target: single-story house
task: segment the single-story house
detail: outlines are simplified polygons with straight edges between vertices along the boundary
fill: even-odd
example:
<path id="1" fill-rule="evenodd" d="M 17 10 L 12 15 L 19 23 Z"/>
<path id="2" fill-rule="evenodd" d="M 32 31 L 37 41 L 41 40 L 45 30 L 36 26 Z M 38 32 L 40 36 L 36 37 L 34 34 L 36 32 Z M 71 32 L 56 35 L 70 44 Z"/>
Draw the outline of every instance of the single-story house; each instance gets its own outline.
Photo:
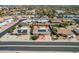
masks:
<path id="1" fill-rule="evenodd" d="M 56 10 L 56 11 L 58 14 L 66 12 L 63 10 Z"/>
<path id="2" fill-rule="evenodd" d="M 21 22 L 22 23 L 31 23 L 33 21 L 29 19 L 27 19 Z"/>
<path id="3" fill-rule="evenodd" d="M 45 18 L 46 17 L 43 17 L 39 18 L 28 18 L 21 22 L 24 23 L 37 23 L 35 22 L 41 23 L 45 23 L 49 21 L 47 17 Z"/>
<path id="4" fill-rule="evenodd" d="M 52 19 L 51 17 L 51 22 L 54 23 L 62 23 L 62 19 L 58 19 L 57 17 L 53 17 Z"/>
<path id="5" fill-rule="evenodd" d="M 6 22 L 2 22 L 1 24 L 0 22 L 0 27 L 4 26 L 8 23 Z"/>
<path id="6" fill-rule="evenodd" d="M 53 23 L 62 23 L 62 20 L 58 19 L 56 19 L 51 22 Z"/>
<path id="7" fill-rule="evenodd" d="M 26 12 L 28 15 L 35 14 L 35 9 L 31 10 L 27 10 Z"/>
<path id="8" fill-rule="evenodd" d="M 67 36 L 72 32 L 70 30 L 63 28 L 59 28 L 57 31 L 58 34 L 62 36 Z"/>
<path id="9" fill-rule="evenodd" d="M 7 20 L 3 21 L 5 22 L 0 23 L 0 27 L 4 26 L 9 23 L 13 22 L 14 19 L 9 19 Z"/>
<path id="10" fill-rule="evenodd" d="M 32 15 L 26 15 L 26 18 L 34 18 L 36 16 Z"/>
<path id="11" fill-rule="evenodd" d="M 5 21 L 10 23 L 14 21 L 14 19 L 10 18 Z"/>
<path id="12" fill-rule="evenodd" d="M 68 19 L 79 19 L 79 15 L 64 15 L 63 18 Z"/>
<path id="13" fill-rule="evenodd" d="M 12 34 L 19 35 L 23 35 L 30 34 L 30 28 L 28 27 L 21 27 L 21 28 L 14 30 Z"/>
<path id="14" fill-rule="evenodd" d="M 79 35 L 79 28 L 75 29 L 72 31 L 77 35 Z"/>
<path id="15" fill-rule="evenodd" d="M 44 26 L 34 26 L 33 33 L 34 34 L 50 34 L 51 33 L 49 27 L 47 26 L 48 27 Z"/>

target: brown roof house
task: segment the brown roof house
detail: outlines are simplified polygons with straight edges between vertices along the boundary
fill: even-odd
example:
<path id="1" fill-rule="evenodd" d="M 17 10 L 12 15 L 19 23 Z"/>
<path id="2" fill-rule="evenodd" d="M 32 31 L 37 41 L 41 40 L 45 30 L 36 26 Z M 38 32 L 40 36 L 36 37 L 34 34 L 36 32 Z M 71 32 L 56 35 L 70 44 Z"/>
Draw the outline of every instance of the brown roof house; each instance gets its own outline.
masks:
<path id="1" fill-rule="evenodd" d="M 66 37 L 72 32 L 70 30 L 63 28 L 59 28 L 57 31 L 58 34 L 62 36 Z"/>
<path id="2" fill-rule="evenodd" d="M 60 19 L 54 18 L 52 21 L 53 24 L 58 24 L 62 23 L 62 19 Z"/>

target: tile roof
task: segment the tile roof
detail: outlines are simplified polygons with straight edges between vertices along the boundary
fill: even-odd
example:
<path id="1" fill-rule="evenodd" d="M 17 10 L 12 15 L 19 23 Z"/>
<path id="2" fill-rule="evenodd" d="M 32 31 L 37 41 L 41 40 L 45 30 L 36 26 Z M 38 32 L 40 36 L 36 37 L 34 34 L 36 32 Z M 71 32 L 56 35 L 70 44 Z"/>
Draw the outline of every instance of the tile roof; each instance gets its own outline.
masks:
<path id="1" fill-rule="evenodd" d="M 59 30 L 58 28 L 58 32 L 57 30 L 58 34 L 63 34 L 67 35 L 70 34 L 70 30 L 64 28 L 60 28 Z"/>

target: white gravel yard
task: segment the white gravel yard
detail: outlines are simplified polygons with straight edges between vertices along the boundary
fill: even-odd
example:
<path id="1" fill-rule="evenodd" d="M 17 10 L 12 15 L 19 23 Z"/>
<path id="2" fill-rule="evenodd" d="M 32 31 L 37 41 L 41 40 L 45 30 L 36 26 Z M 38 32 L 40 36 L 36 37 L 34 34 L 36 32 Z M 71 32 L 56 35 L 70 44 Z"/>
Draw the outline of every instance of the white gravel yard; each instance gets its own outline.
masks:
<path id="1" fill-rule="evenodd" d="M 14 35 L 6 34 L 0 38 L 0 42 L 7 42 L 11 41 L 24 42 L 39 42 L 38 40 L 34 41 L 36 40 L 31 40 L 31 35 L 20 35 L 18 36 Z M 62 39 L 55 40 L 51 40 L 53 39 L 50 40 L 46 40 L 48 41 L 44 40 L 45 41 L 42 40 L 39 41 L 43 42 L 79 42 L 79 40 L 78 40 L 75 38 L 71 39 L 67 39 L 61 40 Z"/>
<path id="2" fill-rule="evenodd" d="M 6 34 L 0 38 L 0 41 L 26 41 L 30 40 L 30 35 L 22 35 L 18 36 L 14 35 Z"/>

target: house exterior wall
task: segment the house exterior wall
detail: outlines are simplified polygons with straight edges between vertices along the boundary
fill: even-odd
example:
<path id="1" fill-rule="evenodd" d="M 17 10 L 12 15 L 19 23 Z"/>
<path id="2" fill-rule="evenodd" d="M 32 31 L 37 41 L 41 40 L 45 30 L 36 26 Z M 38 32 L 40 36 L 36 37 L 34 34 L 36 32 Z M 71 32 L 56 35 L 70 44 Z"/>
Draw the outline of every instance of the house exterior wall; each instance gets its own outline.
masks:
<path id="1" fill-rule="evenodd" d="M 50 34 L 50 31 L 46 30 L 46 32 L 38 32 L 38 30 L 33 30 L 33 34 Z"/>

